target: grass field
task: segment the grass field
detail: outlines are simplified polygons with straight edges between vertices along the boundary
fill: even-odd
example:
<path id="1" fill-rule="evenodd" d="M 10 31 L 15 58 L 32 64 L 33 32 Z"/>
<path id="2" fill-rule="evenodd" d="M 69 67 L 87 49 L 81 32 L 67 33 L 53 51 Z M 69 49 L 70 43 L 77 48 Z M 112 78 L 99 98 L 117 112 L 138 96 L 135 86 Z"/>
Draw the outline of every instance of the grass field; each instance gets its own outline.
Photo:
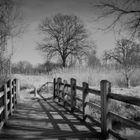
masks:
<path id="1" fill-rule="evenodd" d="M 103 80 L 107 80 L 111 82 L 112 88 L 112 92 L 114 92 L 120 94 L 124 94 L 133 96 L 140 97 L 140 92 L 139 94 L 140 88 L 140 70 L 138 69 L 131 77 L 131 86 L 129 89 L 125 88 L 125 82 L 124 78 L 122 74 L 114 70 L 101 69 L 95 69 L 82 67 L 77 67 L 75 68 L 70 68 L 60 69 L 53 71 L 48 75 L 47 74 L 35 75 L 26 75 L 16 74 L 13 76 L 19 79 L 20 79 L 22 88 L 31 88 L 35 87 L 37 88 L 41 87 L 44 83 L 53 81 L 53 78 L 57 78 L 61 76 L 62 80 L 66 80 L 69 82 L 70 82 L 70 78 L 75 78 L 77 81 L 77 85 L 82 86 L 82 82 L 86 82 L 88 83 L 90 87 L 97 89 L 101 88 L 100 87 L 100 81 Z"/>
<path id="2" fill-rule="evenodd" d="M 104 79 L 106 79 L 110 81 L 112 85 L 112 92 L 119 94 L 121 94 L 133 96 L 138 97 L 140 98 L 140 75 L 139 70 L 136 71 L 131 78 L 131 87 L 128 89 L 124 87 L 125 83 L 124 79 L 121 73 L 117 72 L 114 70 L 109 71 L 104 69 L 98 69 L 84 68 L 76 67 L 78 68 L 61 69 L 51 72 L 51 74 L 47 75 L 41 74 L 43 75 L 15 75 L 13 76 L 21 80 L 21 89 L 31 89 L 35 87 L 38 88 L 42 86 L 45 83 L 49 81 L 53 82 L 53 78 L 61 77 L 61 78 L 66 80 L 69 82 L 72 77 L 76 79 L 77 79 L 77 85 L 81 86 L 83 81 L 89 83 L 89 86 L 95 89 L 100 89 L 100 81 Z M 112 100 L 111 105 L 111 109 L 112 111 L 117 113 L 121 116 L 123 116 L 132 120 L 136 120 L 140 122 L 140 109 L 134 106 L 133 106 L 123 103 L 115 101 Z M 136 135 L 135 140 L 139 139 L 140 133 L 139 131 L 131 129 L 132 128 L 128 128 L 120 131 L 120 133 L 124 132 L 127 135 L 128 132 L 131 132 L 131 139 L 133 138 L 132 135 Z M 98 111 L 91 109 L 93 108 L 88 108 L 87 112 L 93 116 L 99 118 Z M 92 95 L 90 95 L 89 99 L 94 102 L 99 104 L 99 98 L 96 97 Z"/>

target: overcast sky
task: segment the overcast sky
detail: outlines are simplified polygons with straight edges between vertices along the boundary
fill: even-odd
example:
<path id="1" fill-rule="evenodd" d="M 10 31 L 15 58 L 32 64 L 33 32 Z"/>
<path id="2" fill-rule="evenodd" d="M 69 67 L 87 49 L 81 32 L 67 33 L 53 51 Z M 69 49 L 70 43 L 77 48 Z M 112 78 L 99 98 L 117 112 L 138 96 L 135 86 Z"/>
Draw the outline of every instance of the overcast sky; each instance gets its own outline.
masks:
<path id="1" fill-rule="evenodd" d="M 44 59 L 39 52 L 35 49 L 37 45 L 38 44 L 36 43 L 41 41 L 41 36 L 39 32 L 38 27 L 39 23 L 47 16 L 49 16 L 54 15 L 58 13 L 71 14 L 77 15 L 84 23 L 90 36 L 90 38 L 96 42 L 97 46 L 98 55 L 101 56 L 103 50 L 110 48 L 114 46 L 114 37 L 113 33 L 109 32 L 110 33 L 97 32 L 95 27 L 96 27 L 97 23 L 94 22 L 95 12 L 92 4 L 94 0 L 22 0 L 18 1 L 21 6 L 22 13 L 23 17 L 23 22 L 26 27 L 26 28 L 23 34 L 18 39 L 14 39 L 15 52 L 12 60 L 13 62 L 17 62 L 21 60 L 26 60 L 32 63 L 33 64 L 41 63 L 45 60 Z"/>

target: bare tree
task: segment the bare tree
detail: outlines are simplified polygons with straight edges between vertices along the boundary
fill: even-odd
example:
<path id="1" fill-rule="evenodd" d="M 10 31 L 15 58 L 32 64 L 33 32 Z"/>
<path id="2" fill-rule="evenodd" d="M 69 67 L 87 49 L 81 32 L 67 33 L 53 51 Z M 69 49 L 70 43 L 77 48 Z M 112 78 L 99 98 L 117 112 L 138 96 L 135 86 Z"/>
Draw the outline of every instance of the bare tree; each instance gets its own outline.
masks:
<path id="1" fill-rule="evenodd" d="M 45 34 L 45 38 L 43 43 L 39 44 L 38 48 L 42 51 L 47 53 L 47 57 L 50 59 L 54 57 L 58 56 L 61 58 L 63 67 L 66 67 L 67 61 L 67 59 L 71 56 L 77 56 L 81 58 L 85 55 L 88 49 L 88 46 L 84 44 L 87 36 L 86 31 L 84 27 L 84 24 L 80 21 L 78 17 L 73 15 L 68 15 L 58 14 L 50 18 L 46 17 L 46 19 L 42 21 L 42 22 L 39 27 L 42 33 L 43 32 Z"/>
<path id="2" fill-rule="evenodd" d="M 17 26 L 18 22 L 17 21 L 20 17 L 19 11 L 17 6 L 14 0 L 0 0 L 0 56 L 1 62 L 0 66 L 2 70 L 3 67 L 1 66 L 5 65 L 9 72 L 10 74 L 11 70 L 11 56 L 13 52 L 11 53 L 10 58 L 6 58 L 7 62 L 8 62 L 8 65 L 3 61 L 1 60 L 5 60 L 4 56 L 7 48 L 7 42 L 9 38 L 10 37 L 17 36 L 15 35 L 19 34 L 19 29 L 17 29 L 18 25 Z M 3 64 L 1 63 L 5 63 L 6 64 Z"/>
<path id="3" fill-rule="evenodd" d="M 88 66 L 95 68 L 98 68 L 96 67 L 100 66 L 101 62 L 100 64 L 100 59 L 98 58 L 96 52 L 97 54 L 96 50 L 92 50 L 90 54 L 89 52 L 88 59 Z"/>
<path id="4" fill-rule="evenodd" d="M 105 29 L 109 29 L 114 28 L 119 26 L 117 25 L 121 25 L 119 29 L 123 29 L 121 28 L 124 27 L 128 29 L 133 37 L 136 36 L 140 36 L 140 0 L 99 0 L 95 5 L 95 7 L 99 9 L 100 14 L 98 15 L 98 19 L 102 19 L 111 18 L 107 23 L 108 24 L 105 28 Z M 108 22 L 111 21 L 110 23 Z"/>
<path id="5" fill-rule="evenodd" d="M 109 60 L 111 59 L 115 61 L 119 64 L 120 64 L 121 67 L 123 71 L 122 72 L 125 77 L 126 81 L 126 86 L 129 87 L 130 79 L 130 77 L 132 74 L 136 69 L 139 66 L 140 62 L 140 49 L 139 45 L 129 40 L 125 39 L 122 39 L 117 41 L 116 46 L 113 50 L 106 51 L 104 55 L 105 60 Z"/>

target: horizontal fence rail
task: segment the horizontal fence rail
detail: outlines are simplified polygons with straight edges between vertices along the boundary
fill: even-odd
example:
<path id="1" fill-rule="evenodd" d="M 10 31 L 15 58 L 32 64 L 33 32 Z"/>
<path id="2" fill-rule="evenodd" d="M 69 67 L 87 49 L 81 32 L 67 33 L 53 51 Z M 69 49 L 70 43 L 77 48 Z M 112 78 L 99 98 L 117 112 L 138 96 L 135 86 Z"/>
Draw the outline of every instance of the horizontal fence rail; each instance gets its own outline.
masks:
<path id="1" fill-rule="evenodd" d="M 17 97 L 16 99 L 17 94 L 19 91 L 19 83 L 18 79 L 12 79 L 14 80 L 10 80 L 6 82 L 2 87 L 1 85 L 0 92 L 0 129 L 2 128 L 4 124 L 7 120 L 10 115 L 12 115 L 15 108 L 15 106 L 17 102 Z"/>
<path id="2" fill-rule="evenodd" d="M 140 98 L 133 97 L 129 96 L 112 93 L 111 92 L 111 84 L 110 82 L 106 80 L 102 80 L 100 83 L 100 90 L 90 89 L 88 83 L 84 82 L 83 82 L 82 86 L 78 86 L 76 83 L 76 79 L 72 78 L 70 80 L 70 84 L 65 80 L 63 80 L 63 83 L 61 78 L 57 78 L 57 79 L 54 78 L 53 82 L 54 88 L 53 95 L 53 99 L 58 99 L 58 102 L 62 102 L 64 106 L 64 107 L 69 106 L 71 112 L 73 112 L 77 110 L 76 103 L 77 101 L 82 103 L 82 110 L 79 111 L 82 112 L 82 120 L 84 120 L 85 122 L 86 118 L 87 118 L 95 122 L 101 129 L 101 133 L 104 138 L 108 138 L 109 134 L 110 134 L 119 139 L 125 140 L 124 139 L 126 138 L 123 138 L 117 133 L 112 129 L 112 120 L 114 119 L 124 123 L 129 126 L 133 127 L 140 130 L 140 125 L 138 124 L 134 121 L 130 120 L 115 113 L 110 111 L 111 106 L 110 102 L 112 99 L 118 101 L 119 101 L 133 105 L 140 107 Z M 101 112 L 101 116 L 100 121 L 97 120 L 93 118 L 93 117 L 86 113 L 86 107 L 89 106 L 97 109 Z M 100 97 L 100 105 L 91 102 L 88 97 L 89 93 L 97 96 Z M 77 92 L 78 90 L 81 91 L 81 98 L 79 97 L 77 97 Z"/>
<path id="3" fill-rule="evenodd" d="M 42 88 L 46 87 L 46 84 L 48 87 L 49 84 L 53 84 L 53 82 L 46 82 L 46 83 L 42 85 L 39 89 L 35 89 L 38 91 L 36 92 L 40 92 Z"/>

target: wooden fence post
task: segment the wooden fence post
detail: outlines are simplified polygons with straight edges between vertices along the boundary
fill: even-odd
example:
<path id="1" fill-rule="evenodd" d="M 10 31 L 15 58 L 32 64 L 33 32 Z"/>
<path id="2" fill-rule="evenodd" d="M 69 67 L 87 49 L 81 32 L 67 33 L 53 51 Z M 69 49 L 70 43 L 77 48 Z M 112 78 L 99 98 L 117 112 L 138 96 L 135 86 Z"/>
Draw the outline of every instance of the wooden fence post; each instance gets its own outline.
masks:
<path id="1" fill-rule="evenodd" d="M 12 101 L 13 97 L 13 93 L 12 86 L 13 88 L 12 84 L 12 80 L 10 80 L 9 84 L 10 82 L 10 87 L 9 85 L 10 89 L 10 113 L 12 116 L 13 112 L 13 99 Z"/>
<path id="2" fill-rule="evenodd" d="M 106 80 L 102 80 L 100 83 L 101 93 L 101 132 L 103 137 L 106 138 L 108 137 L 108 130 L 110 129 L 111 125 L 111 121 L 110 121 L 108 116 L 109 108 L 109 100 L 108 95 L 111 91 L 111 83 Z"/>
<path id="3" fill-rule="evenodd" d="M 86 106 L 85 101 L 88 94 L 88 83 L 84 82 L 82 83 L 83 87 L 83 93 L 82 97 L 83 95 L 82 99 L 82 103 L 83 107 L 82 105 L 83 109 L 83 111 L 82 109 L 83 113 L 83 120 L 85 120 L 85 108 Z"/>
<path id="4" fill-rule="evenodd" d="M 61 94 L 60 90 L 60 86 L 61 88 L 60 84 L 62 83 L 62 79 L 59 77 L 57 80 L 57 90 L 58 102 L 60 102 L 60 92 Z"/>
<path id="5" fill-rule="evenodd" d="M 16 92 L 16 80 L 14 78 L 13 83 L 13 106 L 15 109 L 16 99 L 16 94 L 15 96 Z"/>
<path id="6" fill-rule="evenodd" d="M 16 79 L 16 91 L 15 95 L 16 105 L 17 103 L 17 97 L 20 92 L 20 83 L 19 79 Z M 37 91 L 36 90 L 36 92 L 37 92 Z"/>
<path id="7" fill-rule="evenodd" d="M 72 78 L 71 79 L 70 81 L 71 85 L 71 112 L 73 112 L 75 108 L 76 102 L 76 79 Z"/>
<path id="8" fill-rule="evenodd" d="M 12 98 L 13 106 L 13 110 L 15 106 L 14 105 L 15 101 L 15 97 L 14 93 L 15 95 L 14 91 L 15 93 L 14 81 L 13 79 L 12 82 L 12 88 L 13 100 Z"/>
<path id="9" fill-rule="evenodd" d="M 37 90 L 35 86 L 34 89 L 34 96 L 37 97 Z"/>
<path id="10" fill-rule="evenodd" d="M 56 79 L 54 77 L 53 84 L 53 99 L 55 99 L 56 95 L 55 96 L 56 91 L 55 93 L 56 87 Z"/>
<path id="11" fill-rule="evenodd" d="M 4 110 L 5 118 L 5 122 L 8 118 L 8 111 L 7 98 L 7 84 L 5 84 L 4 87 L 4 100 L 5 112 Z"/>
<path id="12" fill-rule="evenodd" d="M 16 82 L 17 82 L 15 78 L 14 80 L 14 84 L 13 82 L 14 88 L 14 107 L 15 109 L 16 101 L 16 90 L 17 92 Z"/>
<path id="13" fill-rule="evenodd" d="M 65 107 L 66 101 L 65 101 L 66 89 L 65 91 L 67 82 L 66 80 L 63 80 L 63 85 L 64 83 L 62 95 L 63 101 L 64 108 Z"/>

